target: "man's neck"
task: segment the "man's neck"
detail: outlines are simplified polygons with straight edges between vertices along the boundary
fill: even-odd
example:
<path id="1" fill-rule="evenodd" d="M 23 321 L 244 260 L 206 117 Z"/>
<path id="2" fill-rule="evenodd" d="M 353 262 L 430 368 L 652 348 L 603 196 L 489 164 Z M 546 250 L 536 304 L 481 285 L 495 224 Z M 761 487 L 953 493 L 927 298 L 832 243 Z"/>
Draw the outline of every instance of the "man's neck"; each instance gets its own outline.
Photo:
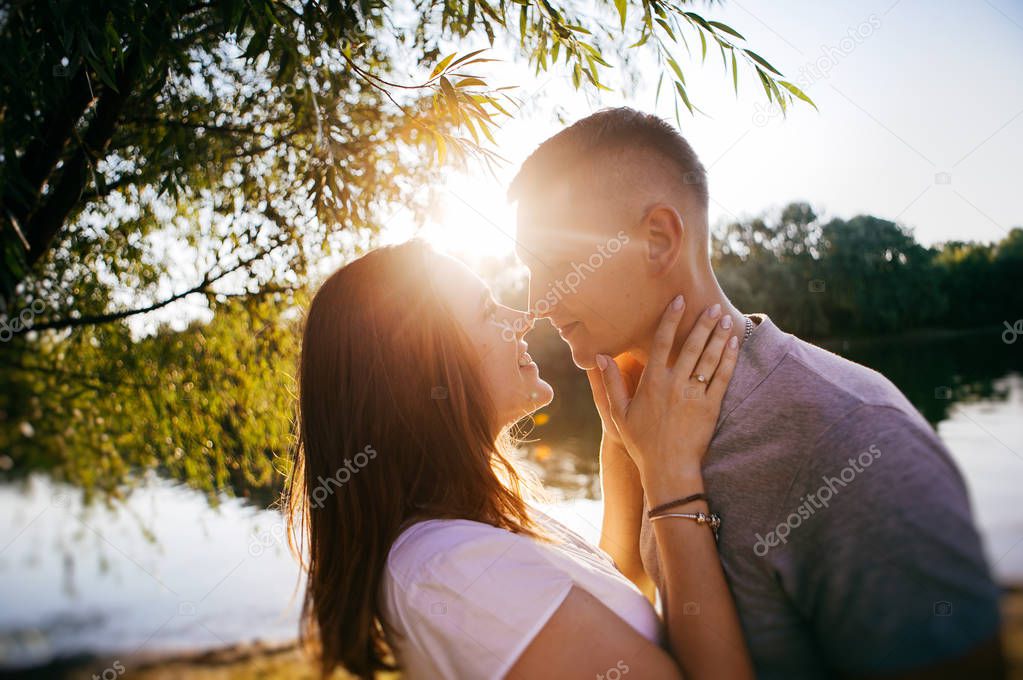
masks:
<path id="1" fill-rule="evenodd" d="M 705 294 L 685 297 L 686 307 L 676 335 L 671 358 L 675 357 L 698 320 L 709 308 L 716 304 L 720 305 L 721 312 L 717 318 L 719 324 L 726 314 L 732 316 L 732 326 L 731 335 L 737 335 L 741 347 L 745 339 L 746 318 L 728 299 L 719 287 L 715 286 Z M 639 346 L 629 351 L 635 358 L 645 365 L 648 357 L 648 352 L 653 340 L 652 334 L 642 340 Z"/>

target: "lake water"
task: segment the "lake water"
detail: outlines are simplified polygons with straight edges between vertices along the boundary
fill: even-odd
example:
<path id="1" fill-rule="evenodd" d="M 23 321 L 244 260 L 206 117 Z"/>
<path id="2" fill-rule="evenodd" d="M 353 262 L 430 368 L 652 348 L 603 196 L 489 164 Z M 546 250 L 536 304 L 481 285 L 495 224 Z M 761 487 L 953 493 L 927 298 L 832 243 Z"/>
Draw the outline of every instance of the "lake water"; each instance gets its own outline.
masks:
<path id="1" fill-rule="evenodd" d="M 80 492 L 37 475 L 24 484 L 0 486 L 0 666 L 9 667 L 43 663 L 57 656 L 88 654 L 112 660 L 127 654 L 216 647 L 255 640 L 284 641 L 295 637 L 301 589 L 298 569 L 288 550 L 280 515 L 225 497 L 217 507 L 211 507 L 203 494 L 166 480 L 150 478 L 114 510 L 97 503 L 85 508 Z M 840 345 L 835 349 L 890 376 L 936 427 L 965 476 L 990 562 L 1000 583 L 1023 584 L 1023 339 L 1009 346 L 994 332 L 939 340 Z M 532 432 L 529 455 L 562 499 L 547 510 L 593 541 L 599 533 L 601 509 L 595 476 L 598 427 L 583 376 L 569 371 L 555 374 L 559 397 Z"/>

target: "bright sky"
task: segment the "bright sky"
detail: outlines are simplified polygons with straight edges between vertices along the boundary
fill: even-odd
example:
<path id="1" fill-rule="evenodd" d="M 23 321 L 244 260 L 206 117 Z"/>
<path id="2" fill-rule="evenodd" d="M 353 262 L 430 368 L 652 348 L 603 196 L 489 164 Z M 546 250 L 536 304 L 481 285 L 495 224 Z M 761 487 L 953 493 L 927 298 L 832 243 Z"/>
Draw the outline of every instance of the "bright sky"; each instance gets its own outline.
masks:
<path id="1" fill-rule="evenodd" d="M 788 0 L 727 0 L 723 6 L 697 8 L 705 17 L 723 21 L 745 35 L 750 45 L 813 98 L 821 112 L 800 104 L 785 119 L 769 110 L 754 73 L 741 71 L 738 100 L 718 54 L 709 50 L 706 65 L 682 61 L 692 99 L 707 115 L 682 113 L 682 131 L 710 170 L 711 224 L 777 209 L 794 200 L 806 200 L 828 218 L 868 213 L 909 226 L 924 245 L 951 239 L 989 241 L 1001 239 L 1011 227 L 1023 225 L 1021 158 L 1023 154 L 1023 2 L 1016 0 L 941 1 L 937 0 L 830 1 Z M 443 248 L 473 255 L 508 253 L 514 246 L 514 212 L 504 199 L 505 186 L 534 147 L 563 126 L 554 117 L 559 111 L 569 123 L 604 106 L 625 104 L 675 120 L 673 104 L 663 88 L 660 107 L 653 104 L 657 73 L 652 64 L 637 91 L 629 98 L 617 91 L 598 100 L 573 90 L 566 79 L 507 66 L 504 80 L 493 78 L 492 84 L 519 84 L 527 105 L 516 120 L 504 123 L 497 137 L 498 151 L 510 161 L 494 181 L 479 167 L 448 177 L 443 217 L 420 232 Z M 398 219 L 387 232 L 388 241 L 407 239 L 415 227 Z"/>

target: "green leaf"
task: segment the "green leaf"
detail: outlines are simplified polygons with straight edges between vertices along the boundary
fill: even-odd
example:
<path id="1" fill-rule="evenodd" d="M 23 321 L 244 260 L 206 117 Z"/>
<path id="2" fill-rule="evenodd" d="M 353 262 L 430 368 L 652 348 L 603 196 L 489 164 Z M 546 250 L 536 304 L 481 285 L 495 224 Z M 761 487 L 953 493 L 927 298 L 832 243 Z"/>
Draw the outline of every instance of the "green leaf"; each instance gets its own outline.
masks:
<path id="1" fill-rule="evenodd" d="M 669 36 L 674 43 L 676 40 L 675 35 L 669 24 L 665 20 L 660 18 L 656 18 L 655 20 Z"/>
<path id="2" fill-rule="evenodd" d="M 635 43 L 627 47 L 630 49 L 642 46 L 647 42 L 651 34 L 648 30 L 644 30 L 642 34 L 640 39 Z"/>
<path id="3" fill-rule="evenodd" d="M 704 18 L 697 14 L 692 12 L 684 12 L 683 15 L 689 18 L 697 23 L 708 31 L 713 32 L 713 30 Z"/>
<path id="4" fill-rule="evenodd" d="M 771 79 L 769 80 L 771 88 L 780 107 L 784 116 L 787 109 L 787 102 L 785 96 L 784 98 L 777 86 L 775 80 Z"/>
<path id="5" fill-rule="evenodd" d="M 772 89 L 770 83 L 770 81 L 763 71 L 757 66 L 756 71 L 759 76 L 768 99 L 768 101 L 773 101 Z"/>
<path id="6" fill-rule="evenodd" d="M 698 31 L 700 37 L 701 43 L 701 61 L 705 62 L 707 48 L 707 44 L 705 36 L 702 31 Z"/>
<path id="7" fill-rule="evenodd" d="M 457 95 L 451 83 L 446 77 L 442 76 L 440 79 L 441 90 L 453 108 L 457 108 L 458 104 Z"/>
<path id="8" fill-rule="evenodd" d="M 742 40 L 746 40 L 745 37 L 727 25 L 720 22 L 714 21 L 712 20 L 707 22 L 712 26 L 716 28 Z"/>
<path id="9" fill-rule="evenodd" d="M 469 53 L 459 58 L 451 63 L 451 69 L 471 58 L 486 51 L 488 49 L 484 48 Z"/>
<path id="10" fill-rule="evenodd" d="M 676 89 L 690 113 L 693 113 L 693 107 L 689 99 L 685 88 L 682 83 L 676 81 L 675 85 Z"/>
<path id="11" fill-rule="evenodd" d="M 621 29 L 624 31 L 626 23 L 628 0 L 614 0 L 620 17 Z"/>
<path id="12" fill-rule="evenodd" d="M 778 83 L 795 96 L 814 107 L 814 109 L 820 111 L 816 105 L 803 91 L 793 84 L 787 81 L 779 80 Z"/>
<path id="13" fill-rule="evenodd" d="M 441 60 L 435 67 L 430 76 L 429 80 L 432 80 L 445 69 L 452 60 L 456 55 L 458 53 L 452 53 Z"/>
<path id="14" fill-rule="evenodd" d="M 669 56 L 667 59 L 667 62 L 674 72 L 679 81 L 684 85 L 685 83 L 685 79 L 682 71 L 675 59 Z"/>
<path id="15" fill-rule="evenodd" d="M 731 53 L 732 61 L 732 71 L 733 87 L 736 95 L 738 96 L 738 77 L 737 60 L 733 49 Z"/>
<path id="16" fill-rule="evenodd" d="M 783 74 L 776 69 L 769 63 L 759 55 L 751 50 L 747 49 L 742 50 L 763 67 L 781 77 Z"/>

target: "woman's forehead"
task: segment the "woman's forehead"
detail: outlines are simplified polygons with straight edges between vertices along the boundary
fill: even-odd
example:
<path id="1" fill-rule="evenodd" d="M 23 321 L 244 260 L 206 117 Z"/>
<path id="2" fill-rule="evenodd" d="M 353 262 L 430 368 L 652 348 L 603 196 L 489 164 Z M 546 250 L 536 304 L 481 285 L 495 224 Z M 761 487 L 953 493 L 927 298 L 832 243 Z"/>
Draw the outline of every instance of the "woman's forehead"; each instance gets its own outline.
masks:
<path id="1" fill-rule="evenodd" d="M 463 263 L 449 256 L 441 254 L 438 257 L 438 265 L 433 271 L 436 289 L 451 303 L 460 303 L 477 305 L 483 295 L 489 295 L 489 287 L 472 270 Z"/>

